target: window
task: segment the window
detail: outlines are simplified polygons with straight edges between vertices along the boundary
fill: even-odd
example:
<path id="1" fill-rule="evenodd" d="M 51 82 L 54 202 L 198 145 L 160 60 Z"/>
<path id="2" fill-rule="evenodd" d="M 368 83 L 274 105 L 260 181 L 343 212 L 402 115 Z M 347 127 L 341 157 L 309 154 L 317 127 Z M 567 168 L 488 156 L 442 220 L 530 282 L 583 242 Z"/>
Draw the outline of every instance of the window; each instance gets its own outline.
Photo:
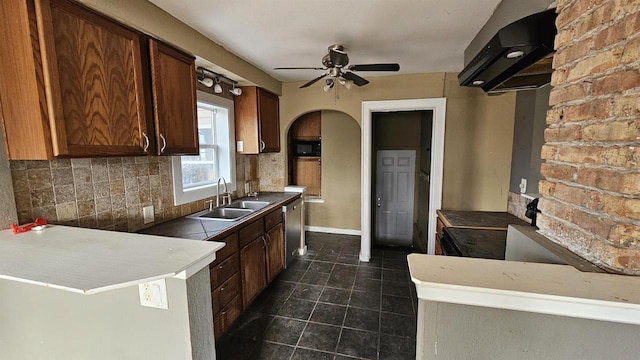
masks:
<path id="1" fill-rule="evenodd" d="M 223 177 L 227 183 L 228 190 L 233 192 L 236 188 L 235 169 L 235 150 L 233 101 L 201 91 L 197 91 L 198 101 L 197 105 L 199 142 L 199 155 L 189 156 L 176 156 L 172 158 L 174 190 L 174 205 L 179 205 L 211 197 L 216 194 L 217 181 L 219 177 Z"/>

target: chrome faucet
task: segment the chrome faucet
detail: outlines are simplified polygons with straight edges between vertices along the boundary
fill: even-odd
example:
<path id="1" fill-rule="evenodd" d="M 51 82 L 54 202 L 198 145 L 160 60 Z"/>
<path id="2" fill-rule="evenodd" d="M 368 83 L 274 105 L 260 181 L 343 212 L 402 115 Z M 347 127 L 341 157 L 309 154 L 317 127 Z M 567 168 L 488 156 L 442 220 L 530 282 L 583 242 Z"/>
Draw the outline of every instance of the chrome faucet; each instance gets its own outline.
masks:
<path id="1" fill-rule="evenodd" d="M 230 205 L 231 201 L 231 195 L 228 191 L 226 181 L 223 176 L 219 177 L 217 181 L 216 196 L 216 207 L 219 207 L 220 205 L 219 197 L 220 193 L 220 183 L 221 179 L 224 186 L 224 192 L 222 201 L 222 205 L 224 205 L 228 202 Z"/>

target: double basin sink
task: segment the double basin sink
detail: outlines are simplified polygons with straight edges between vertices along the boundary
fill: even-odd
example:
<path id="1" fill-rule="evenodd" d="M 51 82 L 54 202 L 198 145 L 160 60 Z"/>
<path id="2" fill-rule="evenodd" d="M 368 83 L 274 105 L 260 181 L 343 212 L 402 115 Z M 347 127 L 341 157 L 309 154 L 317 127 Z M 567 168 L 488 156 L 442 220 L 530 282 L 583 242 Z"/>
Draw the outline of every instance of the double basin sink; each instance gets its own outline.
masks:
<path id="1" fill-rule="evenodd" d="M 256 211 L 266 207 L 271 203 L 264 201 L 241 200 L 237 200 L 228 205 L 210 210 L 201 211 L 187 216 L 189 218 L 193 218 L 203 220 L 236 221 Z"/>

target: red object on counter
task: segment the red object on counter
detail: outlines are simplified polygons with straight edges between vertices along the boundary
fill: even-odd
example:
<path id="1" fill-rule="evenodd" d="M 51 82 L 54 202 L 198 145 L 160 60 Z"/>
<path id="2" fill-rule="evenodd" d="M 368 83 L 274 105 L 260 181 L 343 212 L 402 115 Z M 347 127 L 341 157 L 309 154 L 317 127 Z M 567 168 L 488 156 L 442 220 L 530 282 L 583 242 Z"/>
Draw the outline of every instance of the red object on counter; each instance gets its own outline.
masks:
<path id="1" fill-rule="evenodd" d="M 11 224 L 11 228 L 13 232 L 13 234 L 16 234 L 25 232 L 29 231 L 34 227 L 47 225 L 47 223 L 46 219 L 39 217 L 35 219 L 33 223 L 31 223 L 20 226 L 16 224 Z"/>

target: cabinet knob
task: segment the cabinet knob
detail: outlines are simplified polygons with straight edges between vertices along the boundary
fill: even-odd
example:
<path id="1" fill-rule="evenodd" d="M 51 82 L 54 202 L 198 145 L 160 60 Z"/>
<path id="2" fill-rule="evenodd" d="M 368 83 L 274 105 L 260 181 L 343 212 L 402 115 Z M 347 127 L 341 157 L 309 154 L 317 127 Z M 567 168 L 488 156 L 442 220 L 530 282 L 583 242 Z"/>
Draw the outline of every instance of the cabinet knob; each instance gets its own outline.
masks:
<path id="1" fill-rule="evenodd" d="M 224 265 L 222 264 L 217 267 L 219 269 L 223 269 Z"/>
<path id="2" fill-rule="evenodd" d="M 150 142 L 148 136 L 143 131 L 142 135 L 145 141 L 145 144 L 143 150 L 146 154 L 148 151 L 148 149 L 150 145 Z"/>
<path id="3" fill-rule="evenodd" d="M 160 153 L 164 153 L 165 150 L 167 145 L 165 137 L 161 134 L 159 135 L 161 140 L 162 140 L 162 144 L 163 144 L 160 150 Z"/>
<path id="4" fill-rule="evenodd" d="M 225 289 L 226 288 L 222 287 L 218 290 L 221 292 L 225 290 Z"/>

